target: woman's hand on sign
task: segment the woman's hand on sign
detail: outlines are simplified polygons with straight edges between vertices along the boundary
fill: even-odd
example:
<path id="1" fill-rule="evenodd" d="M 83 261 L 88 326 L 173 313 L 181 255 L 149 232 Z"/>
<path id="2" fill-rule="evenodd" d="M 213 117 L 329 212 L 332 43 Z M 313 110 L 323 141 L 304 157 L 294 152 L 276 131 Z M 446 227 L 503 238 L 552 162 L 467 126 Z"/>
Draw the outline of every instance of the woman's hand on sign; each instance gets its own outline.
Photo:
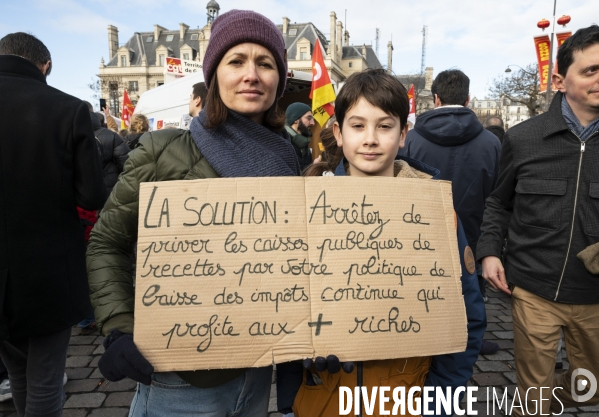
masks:
<path id="1" fill-rule="evenodd" d="M 482 259 L 482 275 L 492 287 L 499 290 L 511 295 L 511 292 L 508 286 L 505 274 L 504 268 L 501 261 L 498 257 L 492 256 L 488 256 Z"/>

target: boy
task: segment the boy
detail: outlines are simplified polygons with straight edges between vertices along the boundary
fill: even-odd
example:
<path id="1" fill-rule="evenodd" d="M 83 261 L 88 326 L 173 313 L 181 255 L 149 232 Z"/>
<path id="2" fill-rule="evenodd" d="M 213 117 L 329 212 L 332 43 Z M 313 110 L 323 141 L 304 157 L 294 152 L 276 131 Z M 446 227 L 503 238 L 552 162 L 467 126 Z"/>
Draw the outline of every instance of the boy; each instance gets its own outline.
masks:
<path id="1" fill-rule="evenodd" d="M 406 393 L 411 386 L 429 387 L 454 388 L 466 385 L 472 374 L 486 327 L 485 309 L 474 268 L 469 271 L 466 267 L 464 257 L 472 254 L 459 221 L 457 229 L 462 271 L 462 288 L 468 321 L 468 344 L 465 352 L 427 357 L 402 358 L 358 363 L 354 370 L 345 364 L 342 369 L 352 372 L 339 372 L 340 366 L 337 357 L 317 358 L 315 366 L 310 360 L 304 361 L 308 369 L 302 374 L 297 372 L 297 363 L 279 364 L 278 368 L 279 409 L 289 412 L 291 405 L 296 417 L 336 416 L 339 409 L 339 385 L 347 387 L 385 385 L 393 387 L 406 386 Z M 304 175 L 320 175 L 383 176 L 406 178 L 435 179 L 439 171 L 415 160 L 397 156 L 398 150 L 402 147 L 408 130 L 407 121 L 409 106 L 406 90 L 398 80 L 383 70 L 369 70 L 349 76 L 335 103 L 335 121 L 333 128 L 338 147 L 343 149 L 344 159 L 335 167 L 325 162 L 316 164 L 307 169 Z M 375 416 L 380 408 L 375 405 Z"/>

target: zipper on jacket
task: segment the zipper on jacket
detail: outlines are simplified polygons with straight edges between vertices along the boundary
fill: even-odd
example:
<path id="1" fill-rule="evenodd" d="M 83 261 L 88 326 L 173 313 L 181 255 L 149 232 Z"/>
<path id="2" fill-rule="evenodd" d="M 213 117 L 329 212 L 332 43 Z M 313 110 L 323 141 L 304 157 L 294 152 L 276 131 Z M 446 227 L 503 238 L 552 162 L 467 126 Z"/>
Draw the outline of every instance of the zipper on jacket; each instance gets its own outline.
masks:
<path id="1" fill-rule="evenodd" d="M 574 206 L 572 218 L 571 228 L 569 240 L 565 259 L 564 264 L 558 285 L 554 301 L 558 301 L 557 300 L 567 264 L 572 241 L 576 214 L 578 195 L 582 161 L 586 146 L 586 142 L 581 140 L 580 137 L 570 130 L 570 132 L 578 138 L 581 143 L 579 163 L 576 185 L 575 194 Z M 593 134 L 591 137 L 595 135 Z"/>

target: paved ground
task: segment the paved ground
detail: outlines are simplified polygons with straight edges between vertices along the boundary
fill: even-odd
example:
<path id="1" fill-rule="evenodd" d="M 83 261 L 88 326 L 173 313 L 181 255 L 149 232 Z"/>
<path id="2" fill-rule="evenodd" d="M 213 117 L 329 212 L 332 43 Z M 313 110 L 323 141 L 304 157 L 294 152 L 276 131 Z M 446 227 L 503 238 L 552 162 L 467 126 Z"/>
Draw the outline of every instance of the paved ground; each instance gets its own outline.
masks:
<path id="1" fill-rule="evenodd" d="M 136 383 L 127 379 L 116 383 L 107 381 L 102 376 L 96 366 L 104 350 L 101 344 L 103 339 L 97 332 L 88 336 L 80 336 L 80 329 L 75 328 L 72 333 L 67 362 L 67 373 L 69 380 L 65 387 L 67 398 L 63 413 L 63 417 L 126 417 L 134 394 Z M 494 355 L 480 356 L 475 368 L 475 373 L 469 384 L 479 386 L 478 401 L 475 406 L 479 416 L 495 415 L 500 416 L 504 414 L 488 412 L 486 406 L 487 388 L 507 389 L 511 396 L 514 391 L 516 378 L 513 354 L 513 329 L 509 296 L 488 290 L 489 301 L 486 305 L 488 321 L 486 338 L 494 341 L 500 344 L 501 350 Z M 563 417 L 599 417 L 599 406 L 566 409 Z M 12 401 L 0 403 L 0 417 L 16 417 Z M 281 417 L 276 411 L 276 389 L 274 383 L 271 390 L 270 417 Z M 564 365 L 567 370 L 568 364 L 564 350 Z"/>

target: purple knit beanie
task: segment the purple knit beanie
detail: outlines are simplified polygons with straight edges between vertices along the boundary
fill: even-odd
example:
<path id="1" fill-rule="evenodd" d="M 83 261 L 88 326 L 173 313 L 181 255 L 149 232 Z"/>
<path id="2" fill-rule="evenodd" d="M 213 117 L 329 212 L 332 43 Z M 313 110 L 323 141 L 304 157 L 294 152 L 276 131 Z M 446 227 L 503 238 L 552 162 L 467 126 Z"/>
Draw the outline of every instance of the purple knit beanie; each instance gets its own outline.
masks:
<path id="1" fill-rule="evenodd" d="M 276 62 L 280 78 L 278 89 L 282 97 L 285 90 L 287 75 L 287 65 L 285 43 L 281 32 L 271 20 L 260 14 L 252 11 L 234 9 L 219 16 L 212 25 L 210 38 L 203 62 L 203 70 L 206 87 L 208 88 L 216 69 L 222 58 L 229 49 L 238 44 L 248 42 L 262 45 L 272 53 Z"/>

